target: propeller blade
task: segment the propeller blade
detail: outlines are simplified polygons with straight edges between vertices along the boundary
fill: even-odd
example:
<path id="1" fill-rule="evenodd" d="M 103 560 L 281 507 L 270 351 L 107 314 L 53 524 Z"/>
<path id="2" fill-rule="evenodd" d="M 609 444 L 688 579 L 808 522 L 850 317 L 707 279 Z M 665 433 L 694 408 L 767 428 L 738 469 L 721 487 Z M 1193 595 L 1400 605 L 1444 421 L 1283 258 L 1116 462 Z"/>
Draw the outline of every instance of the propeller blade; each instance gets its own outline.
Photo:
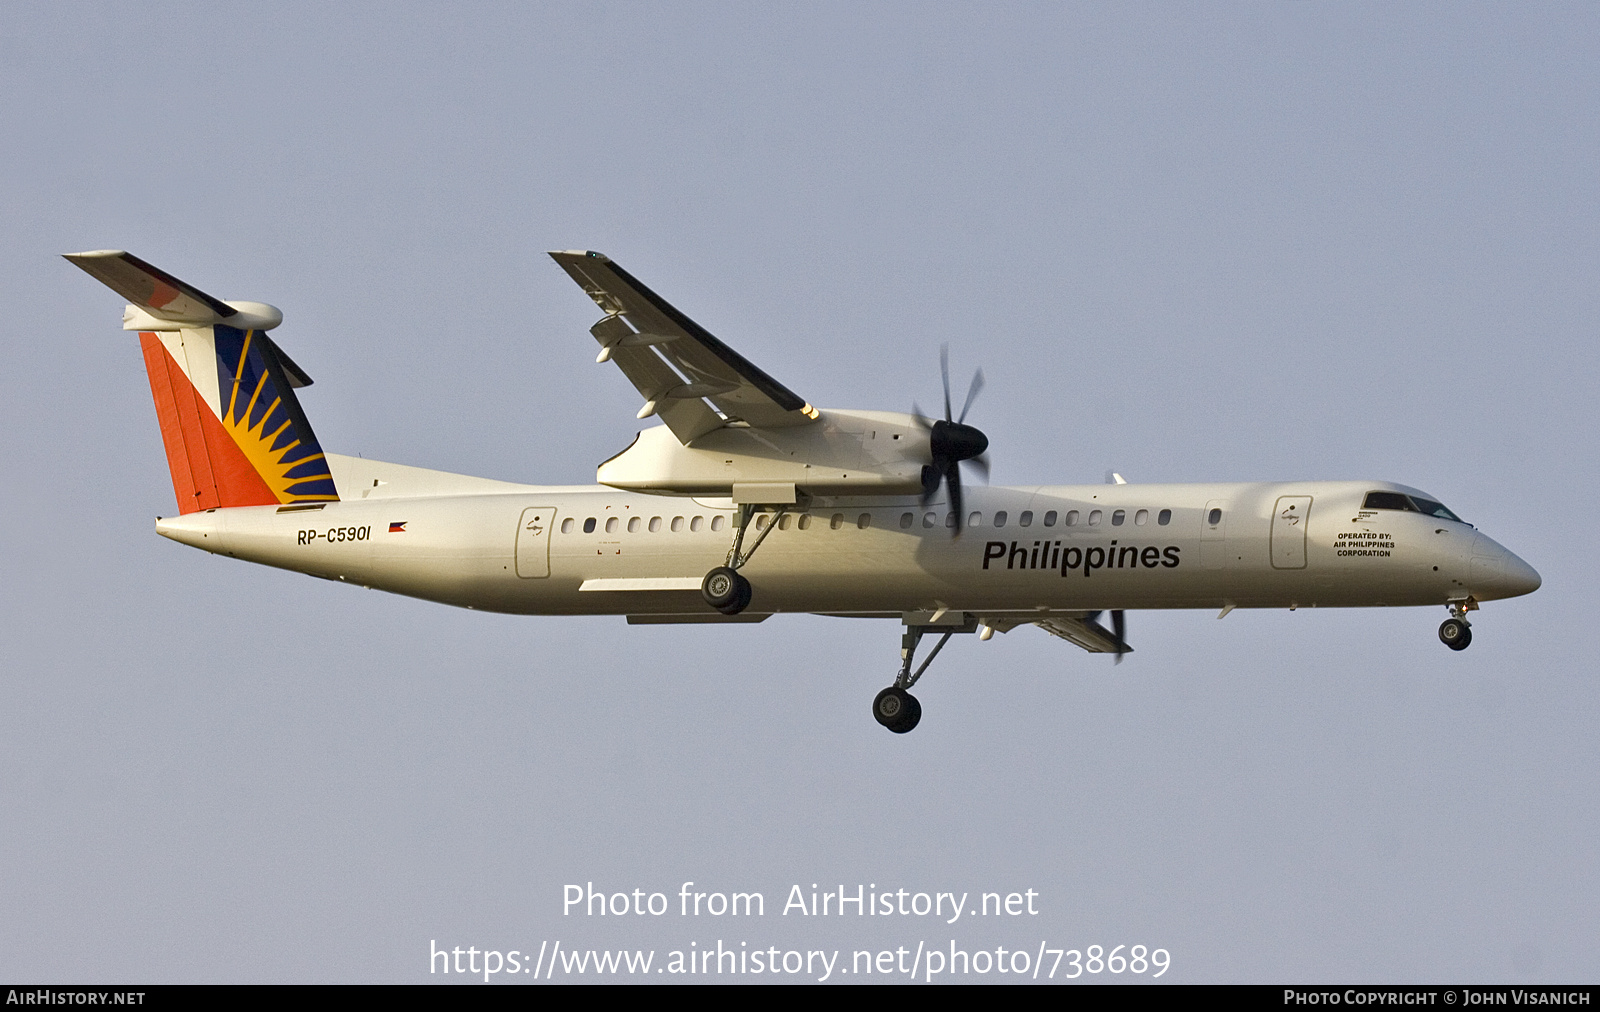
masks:
<path id="1" fill-rule="evenodd" d="M 975 372 L 961 413 L 957 421 L 964 423 L 965 418 L 977 394 L 984 387 L 984 376 L 981 368 Z"/>
<path id="2" fill-rule="evenodd" d="M 921 501 L 925 507 L 937 496 L 941 484 L 946 485 L 954 537 L 959 537 L 965 527 L 964 506 L 960 469 L 961 462 L 971 462 L 984 482 L 988 481 L 990 466 L 987 455 L 988 439 L 982 431 L 964 421 L 985 381 L 981 368 L 975 371 L 959 420 L 953 419 L 948 345 L 943 345 L 940 354 L 944 417 L 931 419 L 923 415 L 918 405 L 913 401 L 913 420 L 929 435 L 929 462 L 923 466 L 921 474 Z"/>
<path id="3" fill-rule="evenodd" d="M 1118 646 L 1114 663 L 1119 664 L 1126 651 L 1125 624 L 1125 612 L 1121 610 L 1113 610 L 1111 614 L 1113 630 Z"/>
<path id="4" fill-rule="evenodd" d="M 954 536 L 959 537 L 962 532 L 964 523 L 962 490 L 960 481 L 959 466 L 957 462 L 952 461 L 944 477 L 948 488 L 950 508 L 954 516 Z"/>
<path id="5" fill-rule="evenodd" d="M 944 418 L 947 422 L 952 420 L 952 415 L 948 359 L 948 345 L 941 345 L 941 370 L 943 385 L 945 413 Z"/>
<path id="6" fill-rule="evenodd" d="M 964 461 L 977 472 L 984 483 L 988 485 L 990 473 L 990 462 L 988 454 L 984 453 Z"/>

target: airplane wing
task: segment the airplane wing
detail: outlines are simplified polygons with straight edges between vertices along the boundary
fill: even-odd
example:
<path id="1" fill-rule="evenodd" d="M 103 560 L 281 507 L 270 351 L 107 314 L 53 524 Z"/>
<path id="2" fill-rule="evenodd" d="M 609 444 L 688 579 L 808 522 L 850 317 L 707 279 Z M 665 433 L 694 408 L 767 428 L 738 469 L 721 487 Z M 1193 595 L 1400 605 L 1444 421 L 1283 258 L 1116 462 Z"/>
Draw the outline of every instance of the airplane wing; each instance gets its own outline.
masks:
<path id="1" fill-rule="evenodd" d="M 597 361 L 614 360 L 646 400 L 637 417 L 659 416 L 683 444 L 736 420 L 761 428 L 809 424 L 820 416 L 816 409 L 695 323 L 604 255 L 587 251 L 554 251 L 549 254 L 575 280 L 607 315 L 590 330 L 603 347 Z"/>
<path id="2" fill-rule="evenodd" d="M 1116 635 L 1094 621 L 1097 613 L 1084 613 L 1080 615 L 1059 614 L 1032 623 L 1053 635 L 1068 641 L 1089 652 L 1098 653 L 1116 653 L 1120 650 Z M 1123 643 L 1120 647 L 1122 653 L 1132 653 L 1132 648 Z"/>

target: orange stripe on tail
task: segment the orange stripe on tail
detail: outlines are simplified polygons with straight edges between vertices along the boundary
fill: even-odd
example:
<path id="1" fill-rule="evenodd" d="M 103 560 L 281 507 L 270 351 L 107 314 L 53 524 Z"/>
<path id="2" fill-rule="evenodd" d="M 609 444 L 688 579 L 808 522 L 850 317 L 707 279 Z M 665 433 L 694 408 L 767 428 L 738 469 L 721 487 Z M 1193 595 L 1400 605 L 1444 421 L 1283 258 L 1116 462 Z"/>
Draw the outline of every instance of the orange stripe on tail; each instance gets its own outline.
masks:
<path id="1" fill-rule="evenodd" d="M 211 508 L 253 505 L 274 505 L 280 502 L 200 396 L 154 332 L 140 332 L 140 339 L 180 515 Z"/>

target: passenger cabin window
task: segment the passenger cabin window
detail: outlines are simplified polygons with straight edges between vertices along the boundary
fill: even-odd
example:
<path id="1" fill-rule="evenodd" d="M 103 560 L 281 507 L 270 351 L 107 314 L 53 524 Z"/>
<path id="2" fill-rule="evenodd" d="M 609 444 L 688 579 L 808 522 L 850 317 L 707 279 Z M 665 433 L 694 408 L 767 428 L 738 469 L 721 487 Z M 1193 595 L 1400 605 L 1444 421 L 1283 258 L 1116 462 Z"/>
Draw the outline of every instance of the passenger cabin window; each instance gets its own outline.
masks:
<path id="1" fill-rule="evenodd" d="M 1149 512 L 1147 509 L 1139 509 L 1135 515 L 1135 524 L 1141 526 L 1148 524 Z"/>
<path id="2" fill-rule="evenodd" d="M 967 527 L 976 527 L 981 526 L 982 520 L 982 513 L 974 511 L 968 515 Z"/>
<path id="3" fill-rule="evenodd" d="M 1053 510 L 1045 513 L 1043 520 L 1044 526 L 1049 527 L 1055 526 L 1058 518 L 1058 512 Z"/>
<path id="4" fill-rule="evenodd" d="M 606 519 L 605 527 L 606 533 L 616 533 L 619 527 L 619 519 L 615 517 Z"/>
<path id="5" fill-rule="evenodd" d="M 1164 526 L 1170 523 L 1172 515 L 1172 509 L 1162 509 L 1158 515 L 1158 524 Z"/>
<path id="6" fill-rule="evenodd" d="M 671 530 L 674 532 L 681 532 L 684 527 L 684 518 L 680 516 L 673 518 L 671 522 Z"/>
<path id="7" fill-rule="evenodd" d="M 832 514 L 830 521 L 830 529 L 834 530 L 838 530 L 842 528 L 844 524 L 844 514 L 840 513 Z"/>
<path id="8" fill-rule="evenodd" d="M 725 525 L 726 521 L 725 516 L 719 514 L 712 517 L 710 523 L 710 527 L 712 531 L 721 531 Z"/>
<path id="9" fill-rule="evenodd" d="M 925 529 L 935 527 L 937 517 L 935 513 L 930 511 L 925 513 L 922 519 L 922 525 Z"/>
<path id="10" fill-rule="evenodd" d="M 690 522 L 690 528 L 691 532 L 698 532 L 703 528 L 704 518 L 701 516 L 694 516 Z"/>
<path id="11" fill-rule="evenodd" d="M 1005 527 L 1008 517 L 1007 511 L 997 511 L 994 515 L 994 527 L 999 528 Z"/>
<path id="12" fill-rule="evenodd" d="M 799 518 L 797 524 L 798 529 L 803 530 L 807 530 L 811 526 L 812 518 L 810 514 L 802 514 Z"/>
<path id="13" fill-rule="evenodd" d="M 649 522 L 649 531 L 653 533 L 661 531 L 662 526 L 662 517 L 652 517 Z"/>
<path id="14" fill-rule="evenodd" d="M 642 523 L 641 518 L 637 517 L 631 517 L 627 523 L 627 529 L 629 533 L 636 533 L 640 530 Z"/>
<path id="15" fill-rule="evenodd" d="M 1091 527 L 1099 524 L 1102 518 L 1102 510 L 1092 510 L 1088 517 L 1088 523 Z"/>
<path id="16" fill-rule="evenodd" d="M 586 519 L 584 523 L 583 529 L 586 534 L 594 532 L 596 525 L 596 518 L 591 517 Z"/>
<path id="17" fill-rule="evenodd" d="M 1126 517 L 1126 510 L 1119 509 L 1113 512 L 1112 521 L 1112 526 L 1120 526 L 1124 524 Z"/>
<path id="18" fill-rule="evenodd" d="M 791 515 L 785 514 L 779 518 L 778 524 L 779 530 L 788 530 L 791 523 Z"/>
<path id="19" fill-rule="evenodd" d="M 1033 519 L 1033 515 L 1032 511 L 1023 511 L 1019 517 L 1019 525 L 1023 527 L 1031 526 Z"/>
<path id="20" fill-rule="evenodd" d="M 858 529 L 865 530 L 869 528 L 871 524 L 871 513 L 861 513 L 857 519 L 857 525 Z"/>
<path id="21" fill-rule="evenodd" d="M 568 518 L 562 521 L 561 530 L 563 534 L 570 534 L 574 530 L 575 522 L 573 518 Z"/>
<path id="22" fill-rule="evenodd" d="M 1460 518 L 1441 503 L 1421 497 L 1386 491 L 1372 491 L 1367 494 L 1362 508 L 1370 510 L 1392 510 L 1422 513 L 1426 515 L 1461 522 Z"/>
<path id="23" fill-rule="evenodd" d="M 1074 526 L 1078 525 L 1080 518 L 1080 513 L 1076 510 L 1072 510 L 1067 512 L 1065 519 L 1065 526 Z"/>
<path id="24" fill-rule="evenodd" d="M 1222 516 L 1222 510 L 1219 508 L 1214 508 L 1209 511 L 1207 518 L 1207 523 L 1212 526 L 1215 526 L 1221 522 Z"/>
<path id="25" fill-rule="evenodd" d="M 913 525 L 914 519 L 914 514 L 907 512 L 901 515 L 899 525 L 901 529 L 908 529 Z"/>

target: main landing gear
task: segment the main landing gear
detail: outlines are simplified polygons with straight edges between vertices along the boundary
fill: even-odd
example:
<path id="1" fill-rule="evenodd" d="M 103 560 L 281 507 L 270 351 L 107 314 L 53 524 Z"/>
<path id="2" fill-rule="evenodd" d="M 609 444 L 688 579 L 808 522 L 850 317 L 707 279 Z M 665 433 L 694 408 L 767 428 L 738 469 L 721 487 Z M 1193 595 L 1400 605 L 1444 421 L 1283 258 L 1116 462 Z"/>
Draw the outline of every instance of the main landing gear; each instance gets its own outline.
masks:
<path id="1" fill-rule="evenodd" d="M 703 599 L 713 608 L 724 615 L 737 615 L 746 609 L 752 601 L 753 590 L 749 581 L 737 571 L 744 566 L 788 510 L 789 506 L 779 506 L 748 552 L 742 551 L 745 534 L 752 520 L 762 508 L 754 504 L 740 504 L 733 542 L 724 565 L 711 569 L 703 580 L 701 590 Z"/>
<path id="2" fill-rule="evenodd" d="M 1443 622 L 1439 628 L 1438 634 L 1441 641 L 1452 650 L 1459 651 L 1466 649 L 1470 645 L 1472 638 L 1470 624 L 1466 618 L 1467 611 L 1476 607 L 1476 602 L 1469 598 L 1465 601 L 1451 602 L 1448 605 L 1452 617 Z"/>
<path id="3" fill-rule="evenodd" d="M 953 634 L 960 632 L 975 632 L 977 627 L 976 620 L 959 614 L 959 622 L 940 625 L 907 623 L 902 636 L 902 665 L 893 685 L 880 691 L 873 701 L 872 712 L 878 723 L 897 734 L 907 733 L 919 724 L 922 713 L 920 702 L 908 691 L 920 678 Z M 912 667 L 916 649 L 923 635 L 931 631 L 938 631 L 942 633 L 938 642 L 913 674 Z M 941 612 L 932 616 L 936 620 L 943 617 Z"/>

